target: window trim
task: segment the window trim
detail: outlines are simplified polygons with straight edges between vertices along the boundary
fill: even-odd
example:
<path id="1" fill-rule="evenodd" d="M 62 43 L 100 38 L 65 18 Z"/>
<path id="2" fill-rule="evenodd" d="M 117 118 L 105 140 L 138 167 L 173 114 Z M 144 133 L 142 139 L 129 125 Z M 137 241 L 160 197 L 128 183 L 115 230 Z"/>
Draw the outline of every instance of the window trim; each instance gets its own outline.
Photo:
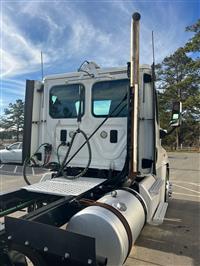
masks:
<path id="1" fill-rule="evenodd" d="M 52 117 L 50 113 L 50 93 L 52 89 L 52 88 L 62 86 L 80 85 L 83 87 L 84 92 L 83 107 L 83 113 L 81 115 L 82 118 L 85 114 L 85 104 L 86 96 L 85 98 L 86 92 L 85 85 L 82 83 L 69 83 L 67 84 L 59 84 L 51 86 L 49 90 L 48 97 L 48 104 L 49 110 L 48 114 L 51 119 L 77 119 L 78 115 L 78 113 L 76 117 L 69 117 L 63 118 L 65 117 L 58 118 Z"/>
<path id="2" fill-rule="evenodd" d="M 97 85 L 95 84 L 105 82 L 120 81 L 125 80 L 129 81 L 129 79 L 127 78 L 122 78 L 118 79 L 113 79 L 96 81 L 96 82 L 92 84 L 91 91 L 91 113 L 93 117 L 98 118 L 106 118 L 108 115 L 109 114 L 105 115 L 98 115 L 94 114 L 93 101 L 93 89 L 94 85 Z M 126 118 L 128 117 L 128 113 L 127 112 L 127 116 L 121 116 L 115 117 L 117 116 L 113 116 L 110 118 L 117 118 L 115 119 L 119 118 L 117 119 L 122 118 Z"/>

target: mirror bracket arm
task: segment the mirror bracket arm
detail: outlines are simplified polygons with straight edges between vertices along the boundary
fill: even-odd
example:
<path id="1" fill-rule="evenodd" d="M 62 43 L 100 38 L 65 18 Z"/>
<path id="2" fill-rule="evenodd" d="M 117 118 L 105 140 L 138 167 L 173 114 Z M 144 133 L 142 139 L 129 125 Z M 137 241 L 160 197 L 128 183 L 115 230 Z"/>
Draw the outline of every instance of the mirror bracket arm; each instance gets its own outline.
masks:
<path id="1" fill-rule="evenodd" d="M 162 129 L 162 134 L 160 129 L 160 139 L 162 139 L 171 134 L 172 132 L 173 134 L 173 131 L 178 127 L 173 127 L 172 129 L 166 132 L 163 130 Z"/>

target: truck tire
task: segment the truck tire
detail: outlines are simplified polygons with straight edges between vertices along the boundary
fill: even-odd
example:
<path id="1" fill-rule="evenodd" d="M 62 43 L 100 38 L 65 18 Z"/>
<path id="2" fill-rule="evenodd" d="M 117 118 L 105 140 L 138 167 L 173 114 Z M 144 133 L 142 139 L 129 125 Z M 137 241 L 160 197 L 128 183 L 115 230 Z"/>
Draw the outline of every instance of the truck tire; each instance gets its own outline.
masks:
<path id="1" fill-rule="evenodd" d="M 166 172 L 165 187 L 165 202 L 168 202 L 171 197 L 172 192 L 171 189 L 171 184 L 169 180 L 169 165 L 167 165 Z"/>

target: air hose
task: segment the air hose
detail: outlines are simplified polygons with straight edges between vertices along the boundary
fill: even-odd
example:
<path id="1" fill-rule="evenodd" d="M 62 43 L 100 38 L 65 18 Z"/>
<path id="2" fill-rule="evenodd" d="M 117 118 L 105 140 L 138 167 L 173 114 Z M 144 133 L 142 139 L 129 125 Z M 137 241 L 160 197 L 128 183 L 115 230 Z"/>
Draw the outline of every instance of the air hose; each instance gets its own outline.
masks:
<path id="1" fill-rule="evenodd" d="M 45 147 L 49 147 L 49 149 L 51 145 L 48 143 L 43 143 L 43 145 L 42 143 L 31 157 L 26 157 L 23 164 L 23 167 L 22 171 L 23 177 L 27 185 L 31 185 L 30 181 L 29 181 L 27 176 L 26 171 L 27 166 L 31 163 L 33 163 L 33 166 L 36 166 L 36 161 L 35 163 L 34 157 L 38 152 L 40 149 L 40 148 L 44 146 Z M 48 159 L 49 161 L 50 157 L 48 154 L 48 158 L 45 158 L 44 163 L 42 166 L 46 166 L 48 163 Z"/>
<path id="2" fill-rule="evenodd" d="M 74 134 L 73 133 L 72 139 L 71 141 L 68 149 L 64 159 L 61 165 L 60 169 L 57 174 L 56 176 L 58 177 L 61 173 L 65 178 L 70 179 L 76 179 L 84 175 L 87 171 L 90 165 L 92 157 L 91 147 L 87 136 L 85 132 L 82 130 L 78 128 Z M 80 132 L 83 136 L 87 144 L 89 155 L 87 166 L 78 174 L 74 176 L 67 176 L 66 172 L 64 170 L 68 164 L 69 163 L 66 163 L 68 159 L 69 155 L 73 145 L 76 135 L 79 134 Z"/>

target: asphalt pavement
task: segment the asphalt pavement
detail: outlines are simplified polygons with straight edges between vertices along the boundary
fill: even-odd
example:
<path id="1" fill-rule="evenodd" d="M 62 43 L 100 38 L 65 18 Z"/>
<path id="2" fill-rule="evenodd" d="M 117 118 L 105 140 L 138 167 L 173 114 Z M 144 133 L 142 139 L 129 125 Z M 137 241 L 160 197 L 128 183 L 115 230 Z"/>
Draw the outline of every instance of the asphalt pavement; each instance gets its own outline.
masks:
<path id="1" fill-rule="evenodd" d="M 159 266 L 194 266 L 200 265 L 200 153 L 183 153 L 169 153 L 170 165 L 170 179 L 173 185 L 173 196 L 169 203 L 169 204 L 165 219 L 163 224 L 159 226 L 146 225 L 143 230 L 140 236 L 136 242 L 128 259 L 125 265 L 128 266 L 150 266 L 154 265 Z"/>
<path id="2" fill-rule="evenodd" d="M 23 178 L 23 166 L 18 164 L 19 165 L 9 164 L 0 164 L 0 194 L 6 191 L 12 191 L 16 189 L 26 185 L 26 184 Z M 43 168 L 37 167 L 27 167 L 26 170 L 26 174 L 31 183 L 35 183 L 39 181 L 44 173 L 45 173 L 49 170 Z"/>
<path id="3" fill-rule="evenodd" d="M 154 265 L 161 266 L 200 266 L 200 153 L 169 153 L 170 165 L 170 179 L 173 184 L 173 196 L 169 203 L 169 206 L 163 224 L 158 226 L 146 225 L 134 246 L 129 257 L 126 262 L 125 266 L 150 266 Z M 0 192 L 12 190 L 25 185 L 21 173 L 22 169 L 21 166 L 5 166 L 0 165 Z M 37 182 L 43 174 L 38 169 L 36 170 L 29 169 L 28 172 L 32 182 Z"/>

